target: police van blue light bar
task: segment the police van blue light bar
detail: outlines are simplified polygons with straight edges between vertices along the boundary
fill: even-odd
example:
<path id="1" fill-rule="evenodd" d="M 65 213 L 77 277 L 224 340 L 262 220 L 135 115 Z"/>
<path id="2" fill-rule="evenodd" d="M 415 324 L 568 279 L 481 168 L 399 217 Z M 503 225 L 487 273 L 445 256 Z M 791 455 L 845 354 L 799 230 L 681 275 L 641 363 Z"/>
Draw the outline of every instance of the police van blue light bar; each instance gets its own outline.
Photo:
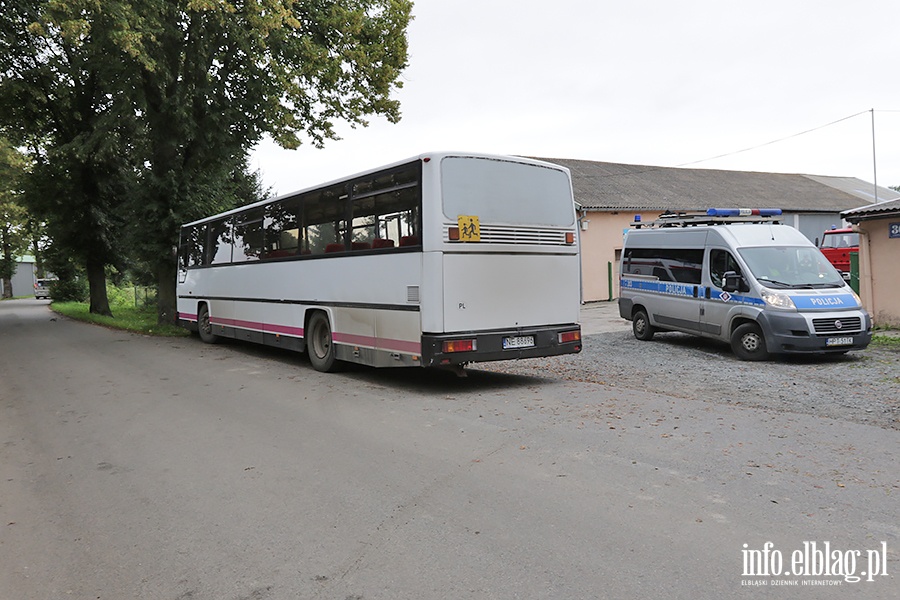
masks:
<path id="1" fill-rule="evenodd" d="M 782 209 L 733 209 L 711 208 L 707 210 L 707 216 L 716 217 L 760 216 L 778 216 L 782 215 Z"/>

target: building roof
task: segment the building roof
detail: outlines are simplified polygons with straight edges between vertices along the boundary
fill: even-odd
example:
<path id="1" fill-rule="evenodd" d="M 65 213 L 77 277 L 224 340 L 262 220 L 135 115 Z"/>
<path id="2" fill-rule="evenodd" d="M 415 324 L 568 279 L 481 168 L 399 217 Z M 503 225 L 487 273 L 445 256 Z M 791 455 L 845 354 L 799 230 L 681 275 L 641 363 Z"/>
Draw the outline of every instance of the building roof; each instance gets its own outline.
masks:
<path id="1" fill-rule="evenodd" d="M 842 212 L 841 216 L 849 222 L 854 223 L 865 220 L 888 217 L 895 217 L 900 216 L 900 198 L 889 201 L 877 203 Z"/>
<path id="2" fill-rule="evenodd" d="M 567 167 L 571 170 L 575 199 L 583 208 L 590 210 L 704 210 L 710 207 L 780 208 L 787 212 L 837 213 L 871 203 L 874 198 L 874 185 L 855 178 L 701 169 L 648 166 L 570 159 L 540 158 L 545 161 Z M 886 188 L 879 188 L 879 197 L 894 198 L 899 194 Z"/>

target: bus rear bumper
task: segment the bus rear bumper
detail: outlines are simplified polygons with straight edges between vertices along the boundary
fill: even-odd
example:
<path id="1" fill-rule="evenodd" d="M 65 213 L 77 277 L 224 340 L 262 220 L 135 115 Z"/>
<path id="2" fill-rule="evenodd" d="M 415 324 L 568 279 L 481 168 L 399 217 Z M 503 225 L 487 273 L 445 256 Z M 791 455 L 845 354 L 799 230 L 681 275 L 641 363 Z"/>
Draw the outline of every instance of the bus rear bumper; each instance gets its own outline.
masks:
<path id="1" fill-rule="evenodd" d="M 469 363 L 544 357 L 581 352 L 582 347 L 581 330 L 578 324 L 563 325 L 443 334 L 422 334 L 422 365 L 428 367 L 437 367 Z"/>

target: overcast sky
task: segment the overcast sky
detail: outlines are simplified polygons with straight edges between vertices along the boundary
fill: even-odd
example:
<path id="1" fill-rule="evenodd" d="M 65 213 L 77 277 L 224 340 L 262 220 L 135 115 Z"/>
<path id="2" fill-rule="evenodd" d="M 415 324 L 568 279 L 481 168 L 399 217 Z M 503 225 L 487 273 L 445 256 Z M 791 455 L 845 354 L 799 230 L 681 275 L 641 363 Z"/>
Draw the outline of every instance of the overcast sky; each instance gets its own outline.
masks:
<path id="1" fill-rule="evenodd" d="M 896 0 L 633 0 L 417 0 L 409 33 L 409 63 L 399 93 L 403 117 L 397 126 L 375 117 L 368 128 L 338 127 L 342 140 L 328 142 L 321 151 L 308 143 L 292 152 L 264 142 L 253 155 L 253 165 L 278 195 L 432 150 L 458 150 L 674 167 L 686 165 L 697 168 L 850 176 L 873 182 L 873 110 L 878 185 L 900 186 L 900 3 Z"/>

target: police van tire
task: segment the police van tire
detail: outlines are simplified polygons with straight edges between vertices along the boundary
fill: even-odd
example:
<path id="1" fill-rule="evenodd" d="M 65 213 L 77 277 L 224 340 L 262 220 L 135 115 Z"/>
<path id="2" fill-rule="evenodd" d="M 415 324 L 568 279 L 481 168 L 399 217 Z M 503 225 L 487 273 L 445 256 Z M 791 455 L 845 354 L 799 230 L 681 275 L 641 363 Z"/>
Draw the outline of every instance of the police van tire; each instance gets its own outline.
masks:
<path id="1" fill-rule="evenodd" d="M 323 312 L 317 311 L 311 316 L 308 324 L 306 345 L 310 361 L 314 369 L 321 372 L 336 372 L 339 368 L 339 362 L 336 358 L 331 326 L 327 315 Z"/>
<path id="2" fill-rule="evenodd" d="M 212 332 L 208 307 L 205 303 L 200 308 L 198 314 L 198 331 L 200 339 L 205 343 L 210 344 L 215 344 L 220 341 L 220 337 Z"/>
<path id="3" fill-rule="evenodd" d="M 765 360 L 769 357 L 769 353 L 766 348 L 764 336 L 759 326 L 755 323 L 744 323 L 736 328 L 733 333 L 731 339 L 731 345 L 734 353 L 740 360 L 755 361 L 760 361 Z"/>
<path id="4" fill-rule="evenodd" d="M 638 309 L 634 314 L 632 320 L 632 326 L 634 335 L 638 340 L 647 341 L 652 339 L 656 330 L 650 323 L 647 313 L 642 309 Z"/>

